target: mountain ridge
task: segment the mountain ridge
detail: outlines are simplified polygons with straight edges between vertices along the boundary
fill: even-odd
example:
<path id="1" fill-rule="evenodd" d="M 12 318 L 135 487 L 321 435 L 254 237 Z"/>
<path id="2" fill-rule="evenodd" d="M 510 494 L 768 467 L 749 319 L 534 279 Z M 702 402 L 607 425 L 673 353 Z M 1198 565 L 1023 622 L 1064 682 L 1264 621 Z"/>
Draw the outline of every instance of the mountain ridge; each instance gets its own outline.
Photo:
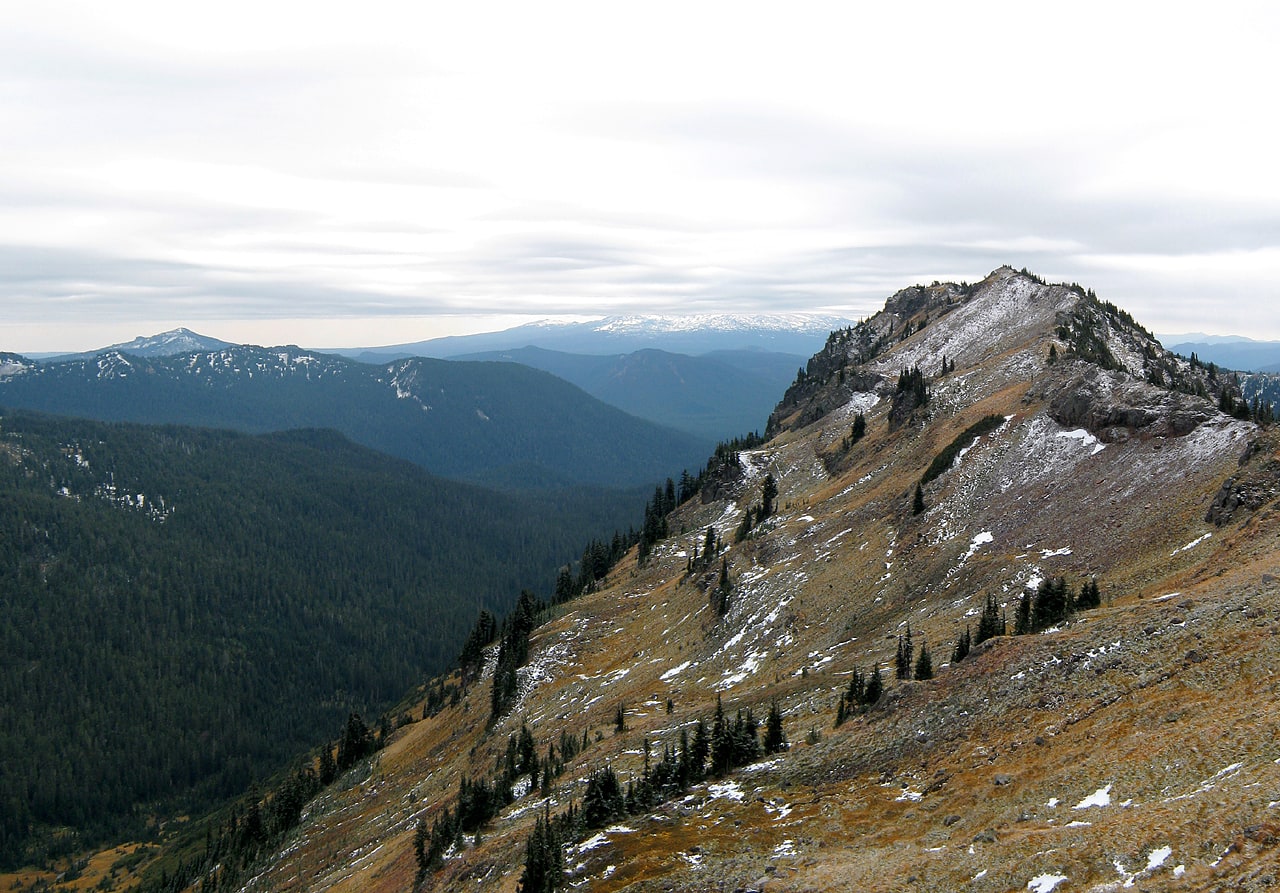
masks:
<path id="1" fill-rule="evenodd" d="M 1273 666 L 1280 658 L 1276 561 L 1280 553 L 1280 435 L 1219 406 L 1235 382 L 1165 351 L 1129 315 L 1077 285 L 1055 285 L 1004 267 L 979 283 L 904 288 L 875 317 L 831 334 L 774 412 L 764 446 L 724 456 L 716 484 L 678 507 L 644 563 L 629 555 L 592 591 L 556 609 L 532 634 L 513 709 L 485 718 L 497 646 L 461 705 L 405 729 L 342 789 L 322 793 L 284 849 L 263 860 L 244 890 L 364 890 L 517 888 L 547 832 L 541 822 L 585 804 L 604 765 L 632 792 L 597 825 L 565 820 L 564 881 L 602 891 L 989 889 L 1117 888 L 1141 881 L 1143 889 L 1265 889 L 1280 861 L 1269 793 L 1280 781 Z M 686 752 L 699 719 L 709 726 L 724 711 L 780 712 L 790 748 L 655 798 L 638 799 L 656 761 Z M 458 831 L 438 865 L 415 859 L 415 841 L 450 817 L 462 780 L 486 779 L 527 729 L 540 752 L 579 737 L 588 749 L 540 787 L 524 779 L 476 836 Z M 1009 621 L 1059 577 L 1070 591 L 1091 580 L 1101 584 L 1101 603 L 1037 633 L 996 636 L 949 662 L 946 657 L 992 601 Z M 934 678 L 893 678 L 905 637 L 933 651 Z M 883 677 L 884 696 L 840 721 L 856 673 Z M 926 482 L 925 470 L 947 454 L 941 473 Z"/>
<path id="2" fill-rule="evenodd" d="M 415 462 L 436 474 L 483 483 L 487 477 L 517 487 L 523 477 L 536 489 L 585 483 L 619 487 L 646 485 L 704 457 L 710 441 L 631 417 L 547 373 L 513 364 L 471 363 L 415 358 L 374 366 L 293 346 L 269 348 L 239 346 L 149 359 L 116 350 L 62 363 L 34 363 L 16 355 L 0 355 L 0 405 L 113 421 L 190 424 L 259 432 L 296 427 L 332 427 L 364 445 Z M 516 466 L 530 467 L 537 475 L 510 474 Z"/>

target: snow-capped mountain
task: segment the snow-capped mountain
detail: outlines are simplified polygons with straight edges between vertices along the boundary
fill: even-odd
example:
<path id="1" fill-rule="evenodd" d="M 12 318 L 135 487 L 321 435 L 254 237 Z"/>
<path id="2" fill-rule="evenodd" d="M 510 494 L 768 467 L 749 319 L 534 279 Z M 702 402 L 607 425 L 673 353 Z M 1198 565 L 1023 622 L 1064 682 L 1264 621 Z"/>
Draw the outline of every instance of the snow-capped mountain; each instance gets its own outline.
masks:
<path id="1" fill-rule="evenodd" d="M 86 358 L 108 353 L 117 352 L 146 357 L 165 357 L 200 351 L 214 351 L 236 346 L 232 343 L 197 333 L 185 327 L 179 328 L 149 336 L 139 336 L 130 341 L 80 353 L 43 357 L 40 362 L 58 362 Z"/>
<path id="2" fill-rule="evenodd" d="M 715 351 L 751 349 L 809 356 L 821 348 L 829 332 L 851 325 L 854 320 L 833 315 L 795 312 L 774 314 L 627 315 L 582 322 L 540 321 L 497 332 L 448 337 L 376 348 L 344 349 L 335 352 L 372 362 L 413 355 L 445 358 L 479 352 L 533 347 L 582 354 L 618 354 L 653 348 L 694 355 Z"/>

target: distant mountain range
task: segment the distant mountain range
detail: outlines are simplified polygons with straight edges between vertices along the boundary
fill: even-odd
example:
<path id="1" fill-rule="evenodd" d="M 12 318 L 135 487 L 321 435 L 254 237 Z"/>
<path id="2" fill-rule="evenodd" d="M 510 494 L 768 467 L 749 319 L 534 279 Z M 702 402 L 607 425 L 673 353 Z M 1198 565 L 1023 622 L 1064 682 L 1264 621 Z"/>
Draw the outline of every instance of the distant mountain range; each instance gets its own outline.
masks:
<path id="1" fill-rule="evenodd" d="M 511 363 L 483 363 L 414 358 L 377 366 L 293 347 L 234 347 L 150 359 L 116 350 L 72 361 L 39 364 L 12 354 L 0 354 L 0 405 L 102 420 L 197 425 L 258 433 L 296 428 L 331 428 L 364 445 L 415 463 L 439 475 L 522 491 L 581 485 L 628 487 L 648 484 L 704 462 L 714 443 L 630 416 L 546 372 Z"/>
<path id="2" fill-rule="evenodd" d="M 571 382 L 593 396 L 628 413 L 714 440 L 762 429 L 771 410 L 806 360 L 803 356 L 754 350 L 716 351 L 698 357 L 646 348 L 625 354 L 607 355 L 576 354 L 525 346 L 517 349 L 462 355 L 454 359 L 463 360 L 513 362 L 543 370 Z"/>
<path id="3" fill-rule="evenodd" d="M 683 316 L 623 316 L 578 323 L 536 322 L 497 332 L 439 338 L 418 342 L 365 349 L 342 349 L 333 351 L 367 361 L 382 361 L 407 356 L 451 357 L 493 351 L 505 351 L 529 346 L 564 352 L 591 354 L 618 354 L 653 348 L 696 355 L 723 350 L 760 350 L 809 357 L 823 346 L 830 331 L 850 326 L 854 320 L 832 315 L 793 313 L 785 314 L 695 314 Z"/>
<path id="4" fill-rule="evenodd" d="M 1188 358 L 1194 353 L 1202 362 L 1212 362 L 1221 367 L 1238 371 L 1267 372 L 1280 372 L 1280 341 L 1258 341 L 1240 336 L 1211 336 L 1200 333 L 1182 335 L 1159 335 L 1160 340 L 1169 350 Z"/>

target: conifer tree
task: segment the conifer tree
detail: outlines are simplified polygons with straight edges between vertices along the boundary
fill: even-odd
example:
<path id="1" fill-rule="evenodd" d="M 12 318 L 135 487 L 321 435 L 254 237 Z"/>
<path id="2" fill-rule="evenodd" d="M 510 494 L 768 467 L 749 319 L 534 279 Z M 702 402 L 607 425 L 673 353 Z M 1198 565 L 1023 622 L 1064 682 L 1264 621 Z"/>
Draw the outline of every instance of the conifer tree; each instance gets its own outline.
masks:
<path id="1" fill-rule="evenodd" d="M 965 630 L 958 638 L 951 657 L 951 663 L 955 664 L 965 659 L 969 653 L 971 648 L 970 631 L 967 625 Z"/>
<path id="2" fill-rule="evenodd" d="M 901 680 L 911 679 L 912 668 L 914 657 L 914 649 L 909 622 L 905 634 L 898 637 L 897 653 L 895 660 L 895 669 L 896 677 Z"/>
<path id="3" fill-rule="evenodd" d="M 1023 635 L 1032 632 L 1032 622 L 1031 617 L 1032 599 L 1029 593 L 1023 592 L 1018 603 L 1015 615 L 1014 635 Z"/>
<path id="4" fill-rule="evenodd" d="M 1101 603 L 1099 586 L 1095 578 L 1090 578 L 1082 584 L 1079 596 L 1076 602 L 1076 606 L 1083 611 L 1100 607 Z"/>
<path id="5" fill-rule="evenodd" d="M 1004 634 L 1005 630 L 998 603 L 995 596 L 989 593 L 982 613 L 980 617 L 975 639 L 973 644 L 980 644 L 988 639 Z"/>
<path id="6" fill-rule="evenodd" d="M 710 773 L 714 776 L 722 776 L 732 769 L 734 752 L 732 730 L 724 714 L 721 698 L 718 694 L 716 710 L 713 720 L 710 736 Z"/>
<path id="7" fill-rule="evenodd" d="M 690 747 L 689 765 L 692 779 L 699 780 L 705 776 L 707 763 L 710 755 L 711 739 L 704 721 L 700 718 L 696 724 L 692 743 Z"/>
<path id="8" fill-rule="evenodd" d="M 772 703 L 767 717 L 764 744 L 764 754 L 769 755 L 788 749 L 788 744 L 783 728 L 783 721 L 781 712 L 775 699 Z"/>
<path id="9" fill-rule="evenodd" d="M 914 669 L 914 679 L 921 681 L 928 680 L 933 678 L 933 672 L 931 659 L 926 640 L 921 646 L 918 658 L 916 661 Z"/>
<path id="10" fill-rule="evenodd" d="M 863 699 L 864 706 L 869 707 L 873 705 L 880 699 L 883 689 L 883 684 L 878 663 L 873 666 L 873 668 L 867 678 Z"/>
<path id="11" fill-rule="evenodd" d="M 759 514 L 759 520 L 762 521 L 772 515 L 775 509 L 775 501 L 778 494 L 777 484 L 772 474 L 770 473 L 765 476 L 762 489 L 762 499 L 761 508 Z"/>
<path id="12" fill-rule="evenodd" d="M 912 510 L 914 515 L 920 515 L 925 511 L 926 507 L 922 489 L 922 485 L 918 483 L 914 494 Z"/>
<path id="13" fill-rule="evenodd" d="M 850 445 L 855 444 L 865 436 L 866 428 L 866 424 L 865 415 L 860 411 L 855 417 L 852 424 L 850 438 Z"/>

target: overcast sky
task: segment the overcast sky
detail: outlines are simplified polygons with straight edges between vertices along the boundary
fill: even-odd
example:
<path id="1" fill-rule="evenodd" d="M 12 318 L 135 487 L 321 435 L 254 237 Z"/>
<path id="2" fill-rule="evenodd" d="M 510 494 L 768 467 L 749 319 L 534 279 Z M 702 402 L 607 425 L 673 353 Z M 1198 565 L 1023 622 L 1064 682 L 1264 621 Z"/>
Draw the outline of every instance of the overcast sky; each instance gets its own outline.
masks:
<path id="1" fill-rule="evenodd" d="M 1274 53 L 1280 33 L 1280 4 L 966 3 L 447 3 L 106 2 L 5 4 L 0 31 L 0 351 L 80 350 L 184 325 L 225 340 L 334 346 L 400 343 L 454 332 L 499 329 L 533 317 L 647 312 L 819 310 L 869 316 L 896 289 L 936 279 L 977 280 L 1003 262 L 1091 287 L 1161 333 L 1199 331 L 1280 339 L 1280 207 Z"/>

